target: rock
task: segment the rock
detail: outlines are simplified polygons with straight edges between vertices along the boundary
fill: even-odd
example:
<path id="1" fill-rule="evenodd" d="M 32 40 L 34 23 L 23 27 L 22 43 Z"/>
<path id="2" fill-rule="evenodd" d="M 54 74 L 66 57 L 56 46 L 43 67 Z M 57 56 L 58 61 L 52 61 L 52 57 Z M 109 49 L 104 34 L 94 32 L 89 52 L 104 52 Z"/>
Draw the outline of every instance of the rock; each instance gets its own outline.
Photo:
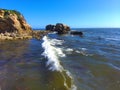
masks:
<path id="1" fill-rule="evenodd" d="M 70 31 L 70 27 L 66 25 L 61 23 L 57 23 L 56 25 L 52 25 L 50 24 L 46 26 L 46 30 L 52 31 L 56 31 L 58 34 L 65 34 L 69 32 Z"/>
<path id="2" fill-rule="evenodd" d="M 4 14 L 4 10 L 0 10 L 0 18 L 3 18 Z"/>
<path id="3" fill-rule="evenodd" d="M 20 34 L 27 33 L 29 35 L 32 31 L 32 30 L 29 24 L 27 24 L 27 23 L 22 14 L 21 15 L 18 11 L 12 10 L 0 9 L 0 33 L 2 33 L 9 32 L 7 33 L 15 32 Z"/>
<path id="4" fill-rule="evenodd" d="M 32 38 L 32 29 L 29 24 L 28 24 L 24 18 L 24 16 L 19 12 L 14 10 L 0 9 L 0 40 L 11 40 L 24 39 L 28 39 Z"/>
<path id="5" fill-rule="evenodd" d="M 26 35 L 22 34 L 24 35 L 19 35 L 15 33 L 3 33 L 5 34 L 1 33 L 0 36 L 0 41 L 3 40 L 12 40 L 25 39 L 31 39 L 32 37 L 32 35 Z"/>
<path id="6" fill-rule="evenodd" d="M 78 35 L 82 36 L 83 34 L 83 32 L 79 31 L 71 31 L 70 34 L 74 35 Z"/>
<path id="7" fill-rule="evenodd" d="M 56 30 L 58 34 L 65 34 L 69 32 L 70 31 L 70 27 L 66 25 L 61 23 L 57 23 L 55 27 L 55 32 Z"/>
<path id="8" fill-rule="evenodd" d="M 32 34 L 33 38 L 40 39 L 44 36 L 48 34 L 50 32 L 48 31 L 47 31 L 43 30 L 45 31 L 39 30 L 41 31 L 33 31 Z"/>
<path id="9" fill-rule="evenodd" d="M 54 31 L 55 29 L 55 25 L 52 25 L 50 24 L 46 26 L 46 30 Z"/>

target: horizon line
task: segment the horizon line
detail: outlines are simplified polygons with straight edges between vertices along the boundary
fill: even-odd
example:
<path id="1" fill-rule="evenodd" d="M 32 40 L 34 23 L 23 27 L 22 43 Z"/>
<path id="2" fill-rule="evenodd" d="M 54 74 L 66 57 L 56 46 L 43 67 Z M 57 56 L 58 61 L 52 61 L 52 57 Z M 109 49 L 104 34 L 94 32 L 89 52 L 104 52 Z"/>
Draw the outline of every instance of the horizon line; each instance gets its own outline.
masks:
<path id="1" fill-rule="evenodd" d="M 102 29 L 106 28 L 111 29 L 113 28 L 120 29 L 120 27 L 73 27 L 70 29 L 88 29 L 86 28 L 91 29 L 98 28 Z M 36 27 L 38 28 L 32 27 L 32 29 L 46 29 L 44 28 L 40 28 Z"/>

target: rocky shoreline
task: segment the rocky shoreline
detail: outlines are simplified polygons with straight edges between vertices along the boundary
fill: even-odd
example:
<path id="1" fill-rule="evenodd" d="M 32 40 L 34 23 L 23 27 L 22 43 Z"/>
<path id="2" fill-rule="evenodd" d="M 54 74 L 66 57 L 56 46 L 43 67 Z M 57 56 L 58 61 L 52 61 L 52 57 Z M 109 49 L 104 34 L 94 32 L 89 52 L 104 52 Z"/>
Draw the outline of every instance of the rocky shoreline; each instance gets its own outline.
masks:
<path id="1" fill-rule="evenodd" d="M 43 30 L 45 31 L 34 31 L 34 30 L 30 33 L 32 34 L 25 34 L 25 33 L 21 35 L 22 34 L 13 33 L 15 32 L 10 33 L 6 32 L 4 33 L 0 33 L 0 41 L 5 40 L 20 40 L 25 39 L 23 40 L 28 39 L 32 39 L 33 38 L 37 39 L 41 39 L 43 36 L 48 34 L 50 32 L 48 31 Z"/>
<path id="2" fill-rule="evenodd" d="M 15 10 L 0 9 L 0 40 L 11 40 L 24 39 L 28 39 L 32 38 L 31 33 L 32 33 L 32 29 L 31 27 L 26 21 L 23 15 L 19 12 Z"/>
<path id="3" fill-rule="evenodd" d="M 13 32 L 14 33 L 10 33 L 6 32 L 7 33 L 0 33 L 0 41 L 5 40 L 16 40 L 27 39 L 31 39 L 33 37 L 30 35 L 22 34 L 24 35 L 17 34 Z"/>
<path id="4" fill-rule="evenodd" d="M 37 38 L 35 39 L 40 39 L 45 35 L 46 35 L 51 32 L 56 32 L 58 34 L 68 34 L 70 31 L 70 34 L 75 35 L 83 35 L 83 33 L 81 32 L 75 31 L 71 31 L 70 27 L 67 25 L 60 23 L 55 24 L 57 25 L 50 25 L 52 24 L 46 25 L 45 30 L 38 31 L 32 30 L 31 26 L 27 23 L 23 15 L 19 12 L 15 10 L 0 9 L 0 41 L 3 40 L 15 40 L 28 39 Z"/>

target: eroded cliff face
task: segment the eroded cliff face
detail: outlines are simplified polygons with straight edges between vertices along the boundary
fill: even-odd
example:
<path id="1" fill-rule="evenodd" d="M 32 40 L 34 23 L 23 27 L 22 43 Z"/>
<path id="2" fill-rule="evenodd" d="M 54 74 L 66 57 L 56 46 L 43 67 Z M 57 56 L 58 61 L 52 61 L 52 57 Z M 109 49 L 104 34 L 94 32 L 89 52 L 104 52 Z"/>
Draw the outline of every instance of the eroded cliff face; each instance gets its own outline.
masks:
<path id="1" fill-rule="evenodd" d="M 32 30 L 29 24 L 27 24 L 27 23 L 22 14 L 21 15 L 18 11 L 12 10 L 0 9 L 0 33 L 5 33 L 6 32 L 11 33 L 15 32 L 13 33 L 24 34 L 29 34 L 33 31 Z"/>

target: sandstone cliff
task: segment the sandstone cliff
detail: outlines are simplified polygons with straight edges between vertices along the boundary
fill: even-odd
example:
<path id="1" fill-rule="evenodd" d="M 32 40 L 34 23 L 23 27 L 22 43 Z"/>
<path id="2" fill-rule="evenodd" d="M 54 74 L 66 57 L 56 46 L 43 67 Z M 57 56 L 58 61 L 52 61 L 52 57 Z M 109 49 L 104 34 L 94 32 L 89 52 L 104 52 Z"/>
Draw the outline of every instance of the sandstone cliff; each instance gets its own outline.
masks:
<path id="1" fill-rule="evenodd" d="M 12 32 L 20 34 L 26 34 L 24 33 L 29 34 L 32 32 L 31 26 L 30 28 L 30 25 L 28 25 L 22 14 L 20 12 L 13 10 L 0 9 L 0 33 L 5 33 L 6 32 L 11 33 Z"/>

